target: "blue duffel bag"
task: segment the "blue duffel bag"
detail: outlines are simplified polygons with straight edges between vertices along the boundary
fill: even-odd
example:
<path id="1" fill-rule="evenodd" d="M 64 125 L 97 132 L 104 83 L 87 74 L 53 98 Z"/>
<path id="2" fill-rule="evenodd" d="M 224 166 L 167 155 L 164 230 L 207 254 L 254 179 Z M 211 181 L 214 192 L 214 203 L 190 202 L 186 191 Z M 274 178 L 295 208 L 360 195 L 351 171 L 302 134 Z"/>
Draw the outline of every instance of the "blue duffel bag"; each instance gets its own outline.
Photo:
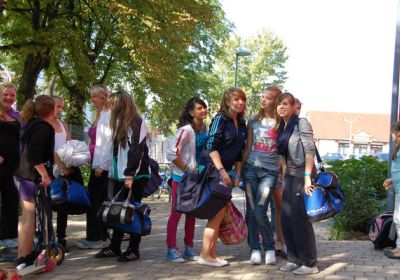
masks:
<path id="1" fill-rule="evenodd" d="M 231 191 L 231 187 L 224 184 L 218 171 L 213 164 L 208 164 L 206 168 L 198 174 L 190 174 L 184 177 L 181 182 L 177 193 L 175 210 L 190 215 L 200 219 L 211 219 L 232 199 Z"/>
<path id="2" fill-rule="evenodd" d="M 151 209 L 147 204 L 136 202 L 132 202 L 135 208 L 134 211 L 133 219 L 131 223 L 124 224 L 114 223 L 107 223 L 106 226 L 112 228 L 118 229 L 123 232 L 132 234 L 132 233 L 143 236 L 148 235 L 151 233 L 152 224 L 150 216 Z"/>
<path id="3" fill-rule="evenodd" d="M 339 184 L 338 179 L 335 173 L 329 171 L 327 172 L 320 172 L 317 176 L 314 183 L 315 188 L 311 195 L 304 195 L 304 201 L 305 209 L 309 218 L 309 221 L 314 222 L 320 221 L 332 217 L 338 213 L 343 209 L 345 202 L 345 197 L 342 189 Z"/>
<path id="4" fill-rule="evenodd" d="M 75 181 L 63 178 L 59 178 L 52 181 L 50 185 L 50 194 L 52 205 L 52 209 L 55 211 L 62 210 L 70 214 L 84 214 L 91 205 L 87 188 L 80 184 Z"/>

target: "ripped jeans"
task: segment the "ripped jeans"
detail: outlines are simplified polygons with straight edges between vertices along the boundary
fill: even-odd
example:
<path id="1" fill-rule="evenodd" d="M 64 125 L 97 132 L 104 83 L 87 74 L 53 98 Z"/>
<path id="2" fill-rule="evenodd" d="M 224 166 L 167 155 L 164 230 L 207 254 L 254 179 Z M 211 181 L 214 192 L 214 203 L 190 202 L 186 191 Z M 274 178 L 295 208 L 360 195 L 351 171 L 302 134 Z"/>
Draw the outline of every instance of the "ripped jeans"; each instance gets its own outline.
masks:
<path id="1" fill-rule="evenodd" d="M 262 244 L 265 251 L 271 250 L 275 250 L 275 244 L 271 227 L 271 223 L 267 215 L 268 206 L 270 202 L 274 185 L 275 186 L 278 175 L 278 171 L 270 170 L 252 165 L 253 164 L 246 163 L 243 170 L 243 177 L 246 193 L 246 221 L 248 229 L 248 245 L 253 250 L 260 250 L 260 246 L 259 233 L 262 237 Z"/>

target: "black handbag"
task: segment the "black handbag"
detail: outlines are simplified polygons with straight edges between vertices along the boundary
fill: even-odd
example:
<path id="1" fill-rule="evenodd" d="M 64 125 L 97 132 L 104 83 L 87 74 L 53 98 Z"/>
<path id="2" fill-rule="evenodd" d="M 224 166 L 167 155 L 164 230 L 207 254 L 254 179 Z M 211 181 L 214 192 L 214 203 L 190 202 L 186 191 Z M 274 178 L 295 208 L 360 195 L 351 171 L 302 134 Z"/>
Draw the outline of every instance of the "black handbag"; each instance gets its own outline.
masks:
<path id="1" fill-rule="evenodd" d="M 232 199 L 231 191 L 231 187 L 224 184 L 218 171 L 213 164 L 209 164 L 200 174 L 190 174 L 182 179 L 177 194 L 176 204 L 175 207 L 176 211 L 183 213 L 188 214 L 200 219 L 211 219 Z"/>
<path id="2" fill-rule="evenodd" d="M 107 224 L 127 224 L 132 223 L 134 216 L 135 206 L 130 200 L 132 193 L 132 189 L 130 189 L 128 195 L 126 199 L 122 201 L 119 199 L 124 188 L 124 186 L 114 197 L 111 201 L 104 201 L 101 206 L 97 214 L 97 219 Z"/>

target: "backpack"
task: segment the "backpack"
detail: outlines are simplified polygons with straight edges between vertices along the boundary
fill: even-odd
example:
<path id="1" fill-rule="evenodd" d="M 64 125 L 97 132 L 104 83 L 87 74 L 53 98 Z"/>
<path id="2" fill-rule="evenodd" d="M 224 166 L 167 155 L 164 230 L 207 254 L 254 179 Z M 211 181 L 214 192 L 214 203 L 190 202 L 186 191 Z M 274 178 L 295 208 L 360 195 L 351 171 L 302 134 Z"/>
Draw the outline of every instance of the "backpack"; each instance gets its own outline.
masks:
<path id="1" fill-rule="evenodd" d="M 386 247 L 392 247 L 392 248 L 396 247 L 396 236 L 393 240 L 390 238 L 390 234 L 393 221 L 393 212 L 384 212 L 376 217 L 370 226 L 369 235 L 371 241 L 374 245 L 374 249 L 378 250 L 382 249 Z"/>
<path id="2" fill-rule="evenodd" d="M 304 203 L 308 217 L 310 222 L 315 222 L 327 219 L 327 218 L 332 217 L 338 213 L 343 209 L 345 202 L 345 197 L 342 189 L 338 181 L 336 174 L 330 171 L 325 172 L 320 172 L 317 176 L 314 184 L 315 188 L 311 195 L 304 195 Z"/>

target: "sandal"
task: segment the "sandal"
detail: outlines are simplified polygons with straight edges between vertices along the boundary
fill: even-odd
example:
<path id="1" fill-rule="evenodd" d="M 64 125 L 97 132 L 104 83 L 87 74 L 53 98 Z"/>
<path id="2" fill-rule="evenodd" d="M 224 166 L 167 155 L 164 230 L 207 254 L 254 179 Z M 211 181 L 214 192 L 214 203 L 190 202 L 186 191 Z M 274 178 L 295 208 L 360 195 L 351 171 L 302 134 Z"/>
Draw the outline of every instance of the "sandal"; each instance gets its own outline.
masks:
<path id="1" fill-rule="evenodd" d="M 99 251 L 99 252 L 94 255 L 95 258 L 104 258 L 113 257 L 117 257 L 121 255 L 121 252 L 119 251 L 116 252 L 113 248 L 109 246 L 109 247 L 104 248 Z"/>
<path id="2" fill-rule="evenodd" d="M 127 251 L 123 252 L 117 259 L 118 262 L 126 262 L 138 260 L 140 258 L 140 254 L 138 252 L 134 252 L 133 250 L 128 248 Z"/>

